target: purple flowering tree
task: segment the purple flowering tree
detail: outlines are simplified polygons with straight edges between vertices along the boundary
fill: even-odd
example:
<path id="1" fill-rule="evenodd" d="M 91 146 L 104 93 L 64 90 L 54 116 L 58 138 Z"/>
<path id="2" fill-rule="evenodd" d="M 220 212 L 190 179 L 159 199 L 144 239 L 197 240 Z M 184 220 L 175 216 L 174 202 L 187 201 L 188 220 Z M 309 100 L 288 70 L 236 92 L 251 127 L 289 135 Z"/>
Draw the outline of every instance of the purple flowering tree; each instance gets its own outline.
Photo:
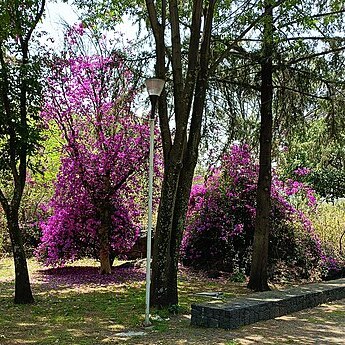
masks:
<path id="1" fill-rule="evenodd" d="M 259 168 L 252 156 L 248 145 L 238 146 L 234 145 L 229 153 L 224 156 L 220 167 L 213 170 L 205 182 L 198 180 L 193 187 L 189 205 L 187 227 L 182 242 L 181 252 L 183 262 L 196 268 L 225 270 L 233 272 L 237 270 L 249 273 L 254 235 L 256 211 L 256 195 L 258 174 Z M 269 261 L 271 268 L 277 262 L 284 261 L 289 267 L 296 266 L 300 276 L 308 276 L 327 263 L 320 241 L 314 232 L 312 224 L 305 214 L 294 206 L 291 199 L 295 198 L 304 199 L 308 207 L 315 207 L 316 200 L 312 190 L 302 183 L 292 180 L 282 181 L 273 173 L 271 194 L 272 198 L 272 210 L 270 216 L 272 227 L 269 239 Z"/>
<path id="2" fill-rule="evenodd" d="M 42 114 L 47 123 L 59 125 L 64 142 L 60 171 L 57 177 L 55 193 L 49 205 L 52 215 L 41 224 L 43 234 L 37 254 L 45 260 L 46 264 L 53 265 L 62 264 L 88 254 L 96 255 L 100 258 L 101 273 L 111 273 L 110 253 L 119 254 L 124 253 L 132 247 L 139 233 L 138 218 L 141 212 L 139 198 L 142 182 L 138 173 L 143 171 L 148 154 L 149 146 L 148 140 L 149 136 L 147 124 L 137 119 L 130 110 L 135 93 L 133 86 L 133 75 L 126 67 L 123 61 L 115 52 L 108 56 L 96 55 L 88 56 L 72 53 L 72 48 L 66 58 L 56 58 L 51 70 L 51 76 L 47 79 L 48 89 Z M 82 26 L 78 26 L 69 36 L 69 44 L 73 47 L 84 31 Z"/>

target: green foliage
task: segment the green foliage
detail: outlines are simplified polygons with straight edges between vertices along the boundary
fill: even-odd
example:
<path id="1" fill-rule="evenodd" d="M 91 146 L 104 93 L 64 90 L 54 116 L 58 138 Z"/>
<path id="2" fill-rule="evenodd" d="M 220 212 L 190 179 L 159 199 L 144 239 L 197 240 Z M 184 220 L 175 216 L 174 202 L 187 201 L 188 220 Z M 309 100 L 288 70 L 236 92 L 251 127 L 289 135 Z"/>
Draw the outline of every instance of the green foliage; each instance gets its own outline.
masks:
<path id="1" fill-rule="evenodd" d="M 19 221 L 21 225 L 25 251 L 28 256 L 32 256 L 34 249 L 36 249 L 41 236 L 41 231 L 37 223 L 47 214 L 41 209 L 50 199 L 53 193 L 53 182 L 55 179 L 59 168 L 60 162 L 61 142 L 60 135 L 57 129 L 53 127 L 48 130 L 42 130 L 42 135 L 45 139 L 44 147 L 39 147 L 39 154 L 31 157 L 31 163 L 32 171 L 27 174 L 26 182 L 26 186 L 24 190 L 19 213 Z M 9 242 L 9 236 L 6 227 L 5 215 L 0 207 L 0 254 L 9 254 L 11 251 L 11 246 Z"/>
<path id="2" fill-rule="evenodd" d="M 312 171 L 312 173 L 306 178 L 306 182 L 308 182 L 318 194 L 328 200 L 334 201 L 334 200 L 345 197 L 345 170 L 340 170 L 336 168 L 332 167 L 328 167 Z"/>
<path id="3" fill-rule="evenodd" d="M 142 0 L 124 0 L 120 1 L 98 0 L 73 0 L 72 2 L 78 9 L 82 11 L 82 19 L 88 26 L 92 27 L 113 28 L 123 20 L 124 15 L 135 14 L 140 15 L 145 2 Z"/>
<path id="4" fill-rule="evenodd" d="M 181 308 L 179 305 L 172 305 L 168 307 L 169 314 L 170 313 L 175 315 L 178 314 L 180 312 Z"/>
<path id="5" fill-rule="evenodd" d="M 235 140 L 242 142 L 258 142 L 258 131 L 250 131 L 250 124 L 259 120 L 259 97 L 262 32 L 264 21 L 262 17 L 264 4 L 278 5 L 274 10 L 274 39 L 275 49 L 272 57 L 274 68 L 274 95 L 273 102 L 275 142 L 276 147 L 283 145 L 293 136 L 302 137 L 304 130 L 310 127 L 310 118 L 324 120 L 327 131 L 323 133 L 333 137 L 344 130 L 344 100 L 340 95 L 344 94 L 344 77 L 342 73 L 345 53 L 341 50 L 344 45 L 344 11 L 335 15 L 327 14 L 340 6 L 322 1 L 301 1 L 289 0 L 284 2 L 270 1 L 261 1 L 253 6 L 252 2 L 229 1 L 223 6 L 223 2 L 219 3 L 218 12 L 216 16 L 216 31 L 213 46 L 214 61 L 220 61 L 220 57 L 225 57 L 216 67 L 210 79 L 208 113 L 213 114 L 205 119 L 205 138 L 209 135 L 218 139 L 227 135 L 228 140 L 217 141 L 217 146 L 209 145 L 220 149 Z M 243 37 L 241 33 L 252 25 L 252 30 Z M 323 146 L 325 135 L 316 139 Z M 242 138 L 248 126 L 247 138 Z M 312 151 L 318 147 L 311 147 Z"/>
<path id="6" fill-rule="evenodd" d="M 43 1 L 33 0 L 24 2 L 13 0 L 8 0 L 1 3 L 0 8 L 0 20 L 2 24 L 0 44 L 0 62 L 1 66 L 0 81 L 1 88 L 0 113 L 0 171 L 1 185 L 4 194 L 9 198 L 12 193 L 12 177 L 19 173 L 14 171 L 20 161 L 23 168 L 25 163 L 31 165 L 29 161 L 24 163 L 27 157 L 34 156 L 38 151 L 41 138 L 41 127 L 39 123 L 39 111 L 41 103 L 41 93 L 42 87 L 40 82 L 42 61 L 40 54 L 43 49 L 33 49 L 38 43 L 33 36 L 33 31 L 39 18 L 38 9 Z M 29 54 L 29 42 L 32 49 L 35 53 Z M 23 171 L 19 171 L 20 175 L 23 179 Z"/>
<path id="7" fill-rule="evenodd" d="M 330 136 L 327 120 L 323 119 L 310 119 L 307 123 L 306 128 L 302 128 L 289 138 L 288 146 L 284 148 L 278 153 L 279 173 L 283 178 L 292 178 L 309 184 L 319 195 L 327 200 L 334 200 L 345 196 L 345 165 L 344 134 L 340 133 L 336 136 Z M 298 176 L 295 171 L 300 168 L 308 168 L 311 172 L 304 176 Z"/>
<path id="8" fill-rule="evenodd" d="M 230 279 L 231 279 L 232 282 L 238 282 L 242 283 L 246 281 L 246 275 L 241 272 L 237 272 L 233 274 Z"/>
<path id="9" fill-rule="evenodd" d="M 316 232 L 328 250 L 332 250 L 336 256 L 341 256 L 345 259 L 345 238 L 344 234 L 345 230 L 345 201 L 338 201 L 334 203 L 328 203 L 324 202 L 319 204 L 317 208 L 317 212 L 310 213 L 310 218 L 314 226 Z"/>

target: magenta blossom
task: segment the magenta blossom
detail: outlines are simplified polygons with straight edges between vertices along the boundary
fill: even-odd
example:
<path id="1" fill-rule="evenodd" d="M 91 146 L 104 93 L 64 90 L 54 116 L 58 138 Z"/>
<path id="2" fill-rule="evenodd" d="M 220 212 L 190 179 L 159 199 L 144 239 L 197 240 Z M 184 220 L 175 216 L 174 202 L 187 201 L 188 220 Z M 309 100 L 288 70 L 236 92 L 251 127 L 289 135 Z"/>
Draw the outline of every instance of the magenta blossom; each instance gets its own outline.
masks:
<path id="1" fill-rule="evenodd" d="M 208 178 L 202 184 L 200 180 L 192 189 L 187 220 L 187 227 L 182 240 L 181 252 L 182 260 L 185 264 L 204 269 L 216 269 L 233 271 L 242 270 L 249 272 L 251 247 L 253 240 L 256 209 L 256 193 L 258 174 L 258 167 L 252 155 L 248 145 L 233 145 L 229 154 L 224 155 L 221 166 L 212 170 Z M 289 265 L 297 265 L 309 274 L 320 267 L 325 265 L 325 256 L 320 241 L 314 231 L 312 224 L 305 214 L 292 204 L 292 199 L 297 197 L 307 201 L 307 205 L 315 208 L 316 202 L 314 191 L 304 184 L 293 180 L 281 181 L 273 171 L 271 195 L 272 199 L 270 245 L 269 251 L 271 266 L 277 260 L 283 260 Z"/>
<path id="2" fill-rule="evenodd" d="M 42 233 L 41 244 L 36 252 L 48 265 L 59 265 L 86 255 L 106 257 L 111 253 L 124 255 L 133 245 L 140 232 L 140 219 L 146 210 L 146 197 L 142 190 L 145 185 L 141 175 L 146 172 L 149 147 L 149 130 L 146 122 L 135 117 L 130 108 L 135 95 L 132 74 L 121 58 L 115 54 L 82 56 L 71 52 L 68 58 L 56 59 L 52 68 L 51 75 L 47 80 L 47 89 L 42 116 L 48 125 L 58 126 L 62 134 L 64 143 L 60 169 L 55 185 L 55 193 L 49 205 L 52 215 L 45 221 L 41 223 Z M 84 31 L 83 26 L 77 26 L 77 34 L 82 35 Z"/>

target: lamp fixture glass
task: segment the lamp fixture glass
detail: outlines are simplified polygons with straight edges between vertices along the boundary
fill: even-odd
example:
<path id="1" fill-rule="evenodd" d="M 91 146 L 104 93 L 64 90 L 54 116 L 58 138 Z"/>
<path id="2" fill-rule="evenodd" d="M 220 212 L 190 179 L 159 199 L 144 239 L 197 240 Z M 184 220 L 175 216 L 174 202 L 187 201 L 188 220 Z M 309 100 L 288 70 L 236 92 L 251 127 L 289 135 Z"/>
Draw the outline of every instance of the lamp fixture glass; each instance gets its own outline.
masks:
<path id="1" fill-rule="evenodd" d="M 165 82 L 163 79 L 155 78 L 148 78 L 150 79 L 146 79 L 145 83 L 148 91 L 148 94 L 151 96 L 160 96 L 161 93 L 164 87 Z"/>

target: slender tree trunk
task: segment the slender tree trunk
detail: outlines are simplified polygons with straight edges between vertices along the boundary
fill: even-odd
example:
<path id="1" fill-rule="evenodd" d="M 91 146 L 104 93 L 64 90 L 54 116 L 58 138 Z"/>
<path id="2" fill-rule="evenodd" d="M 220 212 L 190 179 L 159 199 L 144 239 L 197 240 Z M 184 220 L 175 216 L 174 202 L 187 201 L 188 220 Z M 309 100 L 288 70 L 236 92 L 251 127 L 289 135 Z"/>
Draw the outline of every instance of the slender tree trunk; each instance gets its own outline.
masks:
<path id="1" fill-rule="evenodd" d="M 14 261 L 15 273 L 15 295 L 14 302 L 17 304 L 26 304 L 33 303 L 34 300 L 31 289 L 27 264 L 26 259 L 18 218 L 18 210 L 9 208 L 9 209 L 6 215 L 8 229 L 10 236 L 12 247 Z"/>
<path id="2" fill-rule="evenodd" d="M 268 254 L 269 235 L 271 223 L 270 221 L 271 207 L 271 157 L 273 117 L 272 113 L 273 85 L 272 77 L 273 71 L 272 64 L 273 42 L 273 10 L 266 0 L 263 39 L 263 53 L 261 67 L 261 107 L 260 144 L 259 167 L 259 174 L 257 188 L 255 229 L 250 277 L 248 287 L 256 291 L 262 291 L 269 290 L 267 274 Z"/>
<path id="3" fill-rule="evenodd" d="M 31 92 L 34 96 L 38 90 L 35 84 L 37 80 L 33 80 L 28 73 L 31 68 L 29 58 L 29 44 L 34 30 L 41 19 L 45 8 L 45 0 L 31 1 L 22 6 L 19 1 L 7 1 L 3 9 L 4 13 L 3 18 L 6 22 L 2 23 L 2 37 L 0 41 L 0 58 L 1 72 L 0 95 L 4 123 L 2 135 L 3 143 L 8 149 L 7 153 L 9 158 L 2 161 L 5 174 L 7 168 L 13 179 L 13 188 L 11 197 L 7 197 L 0 187 L 0 201 L 6 215 L 7 226 L 10 236 L 13 254 L 15 270 L 15 295 L 14 302 L 20 304 L 34 303 L 34 300 L 30 285 L 28 270 L 18 215 L 26 180 L 27 170 L 28 145 L 30 133 L 28 127 L 28 103 L 31 110 L 31 122 L 35 118 L 32 113 L 36 106 L 31 104 L 32 100 L 27 99 Z M 16 71 L 11 77 L 11 65 L 18 68 L 18 76 Z M 18 44 L 16 47 L 11 43 L 14 33 Z M 30 146 L 38 139 L 33 136 Z M 14 54 L 16 63 L 14 64 L 11 52 L 15 52 Z"/>
<path id="4" fill-rule="evenodd" d="M 111 208 L 110 210 L 111 205 L 107 202 L 102 202 L 99 211 L 101 224 L 98 232 L 99 236 L 100 250 L 99 254 L 100 264 L 100 274 L 111 274 L 111 264 L 109 256 L 110 252 L 109 230 L 111 226 Z"/>
<path id="5" fill-rule="evenodd" d="M 209 49 L 209 39 L 211 38 L 206 35 L 201 47 L 201 53 L 200 71 L 197 78 L 196 87 L 197 91 L 194 100 L 193 110 L 188 141 L 186 148 L 184 152 L 183 165 L 180 175 L 175 204 L 170 246 L 170 265 L 168 269 L 169 275 L 168 290 L 167 294 L 171 304 L 177 305 L 178 301 L 177 278 L 180 249 L 181 242 L 185 226 L 186 215 L 188 208 L 189 199 L 193 181 L 194 173 L 198 158 L 199 149 L 199 145 L 201 138 L 201 134 L 202 120 L 205 102 L 208 79 Z M 211 20 L 210 15 L 213 16 L 213 7 L 211 7 L 209 15 L 206 19 Z M 206 31 L 211 33 L 211 27 Z M 211 26 L 210 22 L 205 27 Z"/>
<path id="6" fill-rule="evenodd" d="M 102 227 L 100 231 L 100 251 L 99 255 L 100 263 L 100 274 L 111 274 L 111 265 L 109 255 L 109 243 L 108 236 L 106 233 L 108 230 L 103 227 Z"/>

